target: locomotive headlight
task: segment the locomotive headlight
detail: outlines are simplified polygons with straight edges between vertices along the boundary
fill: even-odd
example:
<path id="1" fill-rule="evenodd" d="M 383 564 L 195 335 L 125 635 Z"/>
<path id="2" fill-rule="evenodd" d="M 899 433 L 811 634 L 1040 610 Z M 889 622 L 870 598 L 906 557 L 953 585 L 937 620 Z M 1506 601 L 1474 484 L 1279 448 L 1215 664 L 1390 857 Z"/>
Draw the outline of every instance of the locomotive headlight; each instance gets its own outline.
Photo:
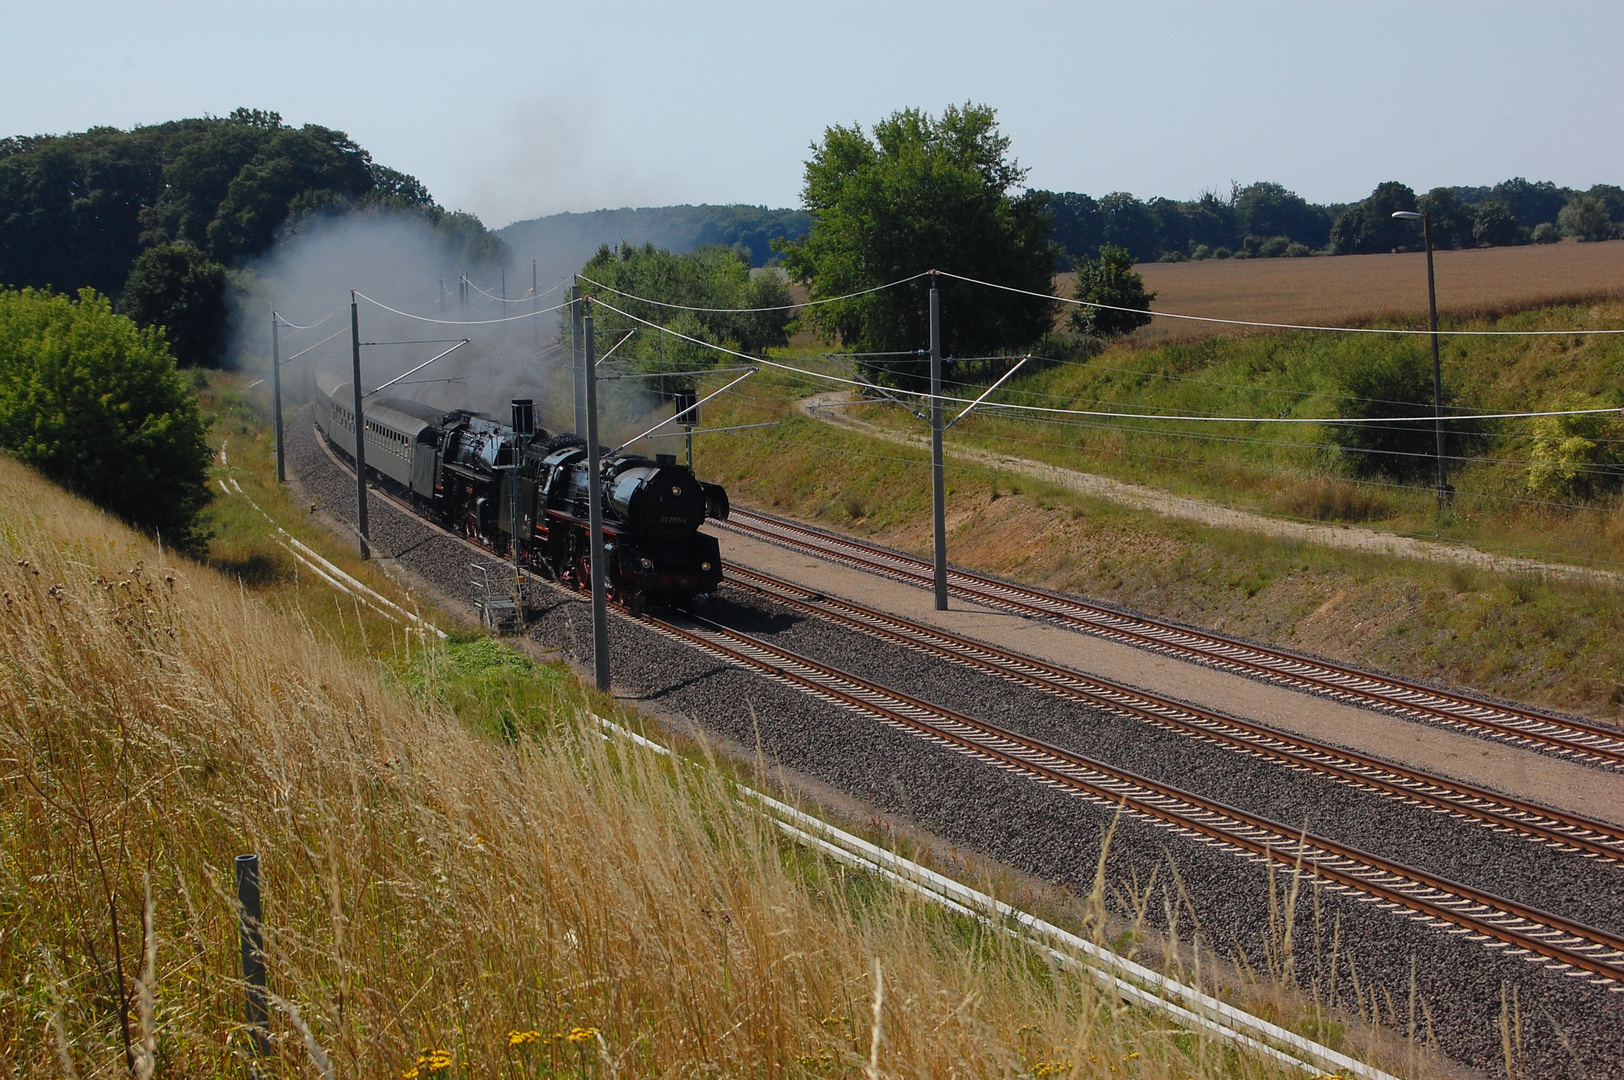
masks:
<path id="1" fill-rule="evenodd" d="M 644 570 L 651 570 L 655 567 L 653 561 L 647 557 L 642 557 L 639 562 Z"/>
<path id="2" fill-rule="evenodd" d="M 710 571 L 712 568 L 712 564 L 708 561 L 702 561 L 701 566 L 702 571 Z"/>
<path id="3" fill-rule="evenodd" d="M 676 486 L 674 485 L 671 490 L 674 497 L 675 496 L 680 497 L 682 493 L 682 490 L 680 486 Z"/>

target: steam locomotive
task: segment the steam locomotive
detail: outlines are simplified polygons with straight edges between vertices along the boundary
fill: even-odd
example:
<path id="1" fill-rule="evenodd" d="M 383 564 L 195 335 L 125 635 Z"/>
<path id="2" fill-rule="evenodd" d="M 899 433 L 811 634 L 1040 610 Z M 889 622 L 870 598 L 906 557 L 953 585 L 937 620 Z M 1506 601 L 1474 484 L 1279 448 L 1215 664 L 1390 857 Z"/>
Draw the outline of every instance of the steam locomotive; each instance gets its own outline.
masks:
<path id="1" fill-rule="evenodd" d="M 509 426 L 468 410 L 443 410 L 407 400 L 376 399 L 364 407 L 366 466 L 428 519 L 578 589 L 590 586 L 589 492 L 592 486 L 585 440 L 574 434 L 551 435 L 535 426 L 532 400 L 512 400 Z M 635 611 L 708 597 L 723 579 L 717 538 L 699 530 L 707 518 L 726 520 L 729 497 L 721 486 L 700 481 L 672 455 L 605 454 L 596 481 L 603 509 L 607 579 L 612 598 Z M 353 390 L 348 382 L 321 386 L 315 402 L 316 426 L 332 445 L 355 460 Z"/>

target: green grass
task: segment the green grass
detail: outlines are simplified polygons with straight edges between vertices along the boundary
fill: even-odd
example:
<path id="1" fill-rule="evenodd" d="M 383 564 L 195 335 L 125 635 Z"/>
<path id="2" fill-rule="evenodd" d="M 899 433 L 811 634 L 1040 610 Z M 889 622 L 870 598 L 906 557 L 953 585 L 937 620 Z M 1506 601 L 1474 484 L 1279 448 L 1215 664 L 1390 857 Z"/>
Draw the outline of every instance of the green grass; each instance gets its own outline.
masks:
<path id="1" fill-rule="evenodd" d="M 1613 719 L 1624 715 L 1624 607 L 1614 586 L 1526 575 L 1510 575 L 1322 547 L 1173 520 L 991 470 L 956 463 L 948 458 L 949 555 L 954 562 L 1192 623 L 1375 667 Z M 706 418 L 706 427 L 781 419 L 779 426 L 696 439 L 696 466 L 703 477 L 726 484 L 734 502 L 834 526 L 926 555 L 930 548 L 928 454 L 811 420 L 791 410 L 791 401 L 829 386 L 780 372 L 763 371 L 728 405 L 719 400 Z M 1267 342 L 1221 342 L 1116 356 L 1150 365 L 1156 357 L 1203 355 L 1233 364 L 1280 354 L 1282 338 Z M 1588 522 L 1619 516 L 1610 510 L 1583 514 L 1529 514 L 1519 521 L 1530 546 L 1550 547 L 1553 533 L 1575 547 Z M 1200 468 L 1133 473 L 1123 468 L 1123 478 L 1236 502 L 1259 496 L 1260 488 L 1209 489 Z M 1055 443 L 1014 445 L 987 440 L 989 446 L 1103 472 L 1100 460 Z M 1431 494 L 1424 489 L 1393 496 L 1396 505 L 1430 506 Z M 1089 369 L 1043 372 L 1042 380 L 1076 379 Z M 1587 345 L 1598 365 L 1620 348 Z M 1455 529 L 1473 526 L 1464 513 Z"/>
<path id="2" fill-rule="evenodd" d="M 1457 496 L 1454 511 L 1439 517 L 1427 465 L 1413 482 L 1356 474 L 1321 424 L 1216 424 L 987 414 L 967 419 L 951 435 L 954 441 L 1287 517 L 1368 524 L 1388 531 L 1463 540 L 1491 550 L 1624 567 L 1624 529 L 1617 520 L 1618 492 L 1588 501 L 1531 492 L 1528 481 L 1531 421 L 1492 423 L 1492 434 L 1470 453 L 1479 460 L 1451 465 Z M 1342 406 L 1339 373 L 1377 354 L 1409 353 L 1428 364 L 1425 336 L 1293 334 L 1218 338 L 1151 349 L 1120 344 L 1088 360 L 1050 367 L 1007 383 L 996 400 L 1064 409 L 1293 418 L 1336 416 Z M 1624 336 L 1513 338 L 1446 337 L 1442 349 L 1443 375 L 1457 406 L 1485 412 L 1534 411 L 1584 405 L 1624 406 Z M 1444 328 L 1520 330 L 1617 327 L 1624 305 L 1548 308 Z M 917 422 L 898 409 L 874 407 L 864 417 L 887 426 L 912 429 Z M 959 386 L 950 392 L 971 398 L 979 389 Z"/>

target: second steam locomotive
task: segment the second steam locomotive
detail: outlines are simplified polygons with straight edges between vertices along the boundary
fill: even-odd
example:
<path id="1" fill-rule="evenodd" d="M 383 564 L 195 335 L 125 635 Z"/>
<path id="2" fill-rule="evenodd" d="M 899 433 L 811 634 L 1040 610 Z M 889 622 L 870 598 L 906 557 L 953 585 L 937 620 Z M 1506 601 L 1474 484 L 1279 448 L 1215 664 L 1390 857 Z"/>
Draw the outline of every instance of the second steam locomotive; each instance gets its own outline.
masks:
<path id="1" fill-rule="evenodd" d="M 534 425 L 534 404 L 526 398 L 511 402 L 511 424 L 504 425 L 467 410 L 443 410 L 407 400 L 379 399 L 364 407 L 366 465 L 412 502 L 422 515 L 495 551 L 582 589 L 589 586 L 589 494 L 592 486 L 585 440 L 574 434 L 551 435 Z M 700 481 L 672 455 L 605 454 L 596 481 L 603 507 L 607 579 L 613 598 L 635 611 L 651 605 L 679 604 L 713 593 L 723 578 L 717 538 L 699 530 L 707 518 L 726 519 L 729 505 L 724 488 Z M 315 402 L 316 424 L 328 441 L 355 460 L 354 417 L 350 384 L 324 385 Z"/>

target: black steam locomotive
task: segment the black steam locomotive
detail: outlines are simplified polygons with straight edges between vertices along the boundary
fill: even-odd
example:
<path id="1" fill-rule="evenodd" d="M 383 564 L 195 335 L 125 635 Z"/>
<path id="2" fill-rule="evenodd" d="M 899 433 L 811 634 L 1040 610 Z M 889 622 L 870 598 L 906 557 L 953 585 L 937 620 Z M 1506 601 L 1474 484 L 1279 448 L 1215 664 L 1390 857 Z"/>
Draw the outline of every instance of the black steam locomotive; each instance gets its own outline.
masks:
<path id="1" fill-rule="evenodd" d="M 366 465 L 426 517 L 495 551 L 579 588 L 590 587 L 588 450 L 583 439 L 571 433 L 552 436 L 535 426 L 531 400 L 513 400 L 510 426 L 465 410 L 442 410 L 411 401 L 378 398 L 364 406 Z M 716 538 L 699 530 L 707 518 L 726 520 L 729 504 L 724 488 L 700 481 L 671 455 L 610 454 L 602 457 L 598 484 L 603 507 L 607 579 L 612 598 L 634 610 L 709 596 L 722 581 L 722 567 Z M 323 385 L 316 401 L 316 422 L 324 437 L 354 461 L 354 424 L 351 384 Z"/>

